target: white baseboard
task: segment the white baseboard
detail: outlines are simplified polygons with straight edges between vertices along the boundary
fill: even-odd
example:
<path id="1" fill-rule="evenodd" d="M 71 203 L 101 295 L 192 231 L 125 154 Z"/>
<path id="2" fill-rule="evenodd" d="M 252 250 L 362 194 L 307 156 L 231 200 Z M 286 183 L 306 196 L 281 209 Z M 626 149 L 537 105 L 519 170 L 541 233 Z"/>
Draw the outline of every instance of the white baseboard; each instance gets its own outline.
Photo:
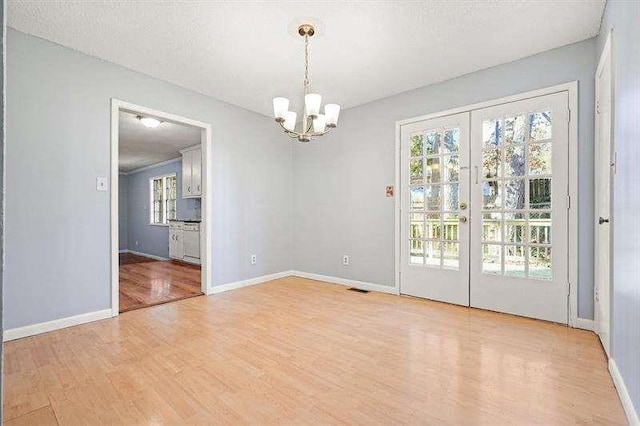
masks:
<path id="1" fill-rule="evenodd" d="M 125 250 L 119 252 L 121 253 L 128 253 L 136 255 L 150 258 L 156 260 L 163 261 L 167 261 L 171 259 L 167 258 L 166 258 L 146 253 L 130 250 Z"/>
<path id="2" fill-rule="evenodd" d="M 299 277 L 304 278 L 336 284 L 372 291 L 380 292 L 398 295 L 399 293 L 398 289 L 394 287 L 377 284 L 354 280 L 335 277 L 298 271 L 292 271 L 292 275 Z"/>
<path id="3" fill-rule="evenodd" d="M 5 342 L 52 331 L 60 329 L 83 324 L 112 317 L 111 309 L 104 309 L 104 310 L 86 313 L 69 317 L 12 329 L 4 330 L 3 339 Z"/>
<path id="4" fill-rule="evenodd" d="M 121 249 L 123 250 L 119 250 L 119 254 L 127 253 L 129 251 L 126 249 Z"/>
<path id="5" fill-rule="evenodd" d="M 618 369 L 614 359 L 609 359 L 609 370 L 627 417 L 630 426 L 639 426 L 640 422 L 639 418 L 627 389 L 624 381 Z"/>
<path id="6" fill-rule="evenodd" d="M 596 325 L 594 320 L 587 319 L 581 318 L 577 318 L 576 321 L 574 329 L 575 328 L 582 329 L 591 331 L 595 332 L 596 330 Z"/>
<path id="7" fill-rule="evenodd" d="M 293 271 L 284 271 L 282 272 L 276 273 L 257 277 L 245 280 L 239 281 L 234 282 L 212 287 L 209 288 L 208 294 L 216 294 L 231 290 L 233 290 L 262 283 L 273 280 L 287 277 L 293 275 Z"/>

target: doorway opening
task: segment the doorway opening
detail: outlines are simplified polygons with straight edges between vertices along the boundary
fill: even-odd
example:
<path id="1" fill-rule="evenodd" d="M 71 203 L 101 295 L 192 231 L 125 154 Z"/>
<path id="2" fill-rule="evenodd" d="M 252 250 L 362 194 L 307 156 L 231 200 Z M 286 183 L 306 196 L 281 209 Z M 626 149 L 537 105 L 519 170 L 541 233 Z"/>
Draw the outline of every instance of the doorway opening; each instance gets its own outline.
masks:
<path id="1" fill-rule="evenodd" d="M 210 125 L 182 117 L 113 99 L 112 103 L 111 130 L 111 246 L 112 316 L 125 312 L 207 294 L 210 272 L 210 255 L 211 240 L 206 231 L 210 223 L 210 210 L 207 204 L 211 199 L 210 164 L 207 154 L 210 150 Z"/>

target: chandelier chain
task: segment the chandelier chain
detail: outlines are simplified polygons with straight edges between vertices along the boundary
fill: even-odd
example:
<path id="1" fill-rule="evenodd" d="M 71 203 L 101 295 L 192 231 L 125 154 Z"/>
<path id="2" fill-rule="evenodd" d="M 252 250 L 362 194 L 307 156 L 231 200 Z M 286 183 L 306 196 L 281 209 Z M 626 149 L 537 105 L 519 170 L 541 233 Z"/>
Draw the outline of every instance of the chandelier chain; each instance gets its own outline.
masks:
<path id="1" fill-rule="evenodd" d="M 309 74 L 309 54 L 308 50 L 309 40 L 309 36 L 305 34 L 304 40 L 305 38 L 304 60 L 305 58 L 304 82 L 303 80 L 304 87 L 304 91 L 305 95 L 307 94 L 307 90 L 309 85 L 310 85 Z"/>

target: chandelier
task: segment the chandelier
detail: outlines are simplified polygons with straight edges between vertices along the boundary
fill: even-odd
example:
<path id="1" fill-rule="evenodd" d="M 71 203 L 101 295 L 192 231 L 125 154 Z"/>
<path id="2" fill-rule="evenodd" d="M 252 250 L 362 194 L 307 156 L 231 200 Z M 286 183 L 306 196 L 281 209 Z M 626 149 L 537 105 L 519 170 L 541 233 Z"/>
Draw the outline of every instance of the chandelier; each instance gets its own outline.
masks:
<path id="1" fill-rule="evenodd" d="M 296 131 L 297 113 L 289 110 L 289 100 L 282 97 L 277 97 L 273 99 L 273 105 L 275 120 L 284 130 L 284 132 L 292 138 L 297 138 L 299 142 L 308 142 L 325 134 L 337 126 L 338 119 L 340 110 L 340 106 L 336 104 L 327 104 L 324 108 L 324 114 L 320 114 L 321 102 L 321 95 L 314 93 L 308 93 L 310 85 L 309 72 L 309 38 L 313 36 L 315 32 L 314 26 L 307 24 L 303 24 L 298 29 L 298 34 L 304 38 L 304 59 L 305 63 L 303 84 L 304 94 L 304 107 L 301 131 Z"/>

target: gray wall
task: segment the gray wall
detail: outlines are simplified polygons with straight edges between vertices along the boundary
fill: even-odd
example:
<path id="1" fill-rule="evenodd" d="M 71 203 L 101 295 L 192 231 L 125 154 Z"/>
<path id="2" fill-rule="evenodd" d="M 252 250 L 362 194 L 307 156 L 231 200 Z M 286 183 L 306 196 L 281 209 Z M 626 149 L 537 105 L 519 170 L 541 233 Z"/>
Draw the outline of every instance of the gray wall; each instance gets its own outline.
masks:
<path id="1" fill-rule="evenodd" d="M 135 173 L 126 176 L 127 188 L 127 209 L 125 214 L 127 223 L 128 243 L 127 249 L 133 251 L 169 258 L 169 228 L 165 226 L 149 225 L 149 202 L 150 198 L 149 187 L 149 178 L 175 173 L 178 181 L 177 202 L 177 219 L 200 219 L 200 199 L 183 199 L 181 191 L 182 173 L 182 164 L 179 160 L 174 162 Z"/>
<path id="2" fill-rule="evenodd" d="M 119 239 L 119 250 L 126 250 L 128 247 L 128 216 L 127 212 L 128 208 L 128 182 L 127 175 L 119 175 L 118 196 L 118 209 L 119 231 L 118 235 Z"/>
<path id="3" fill-rule="evenodd" d="M 290 249 L 291 195 L 291 144 L 268 118 L 14 30 L 8 29 L 7 66 L 7 185 L 5 299 L 5 325 L 7 329 L 110 308 L 110 211 L 109 192 L 96 192 L 96 176 L 110 176 L 110 100 L 116 98 L 212 124 L 213 194 L 213 257 L 212 286 L 291 269 Z M 258 255 L 258 265 L 250 265 L 250 254 Z"/>
<path id="4" fill-rule="evenodd" d="M 304 145 L 297 144 L 294 150 L 294 223 L 293 241 L 294 269 L 303 271 L 387 285 L 394 285 L 394 199 L 385 197 L 385 186 L 394 184 L 395 121 L 572 81 L 579 80 L 579 210 L 579 317 L 593 318 L 593 253 L 593 114 L 595 55 L 595 39 L 589 40 L 408 92 L 344 111 L 339 129 L 317 142 Z M 341 265 L 342 254 L 351 255 L 351 265 L 347 267 Z"/>
<path id="5" fill-rule="evenodd" d="M 606 41 L 607 33 L 613 28 L 612 53 L 614 84 L 614 141 L 617 154 L 617 171 L 614 179 L 613 228 L 613 253 L 612 330 L 612 354 L 634 404 L 636 412 L 640 414 L 640 222 L 637 217 L 640 206 L 640 19 L 640 3 L 628 1 L 608 1 L 598 41 L 598 58 Z"/>

